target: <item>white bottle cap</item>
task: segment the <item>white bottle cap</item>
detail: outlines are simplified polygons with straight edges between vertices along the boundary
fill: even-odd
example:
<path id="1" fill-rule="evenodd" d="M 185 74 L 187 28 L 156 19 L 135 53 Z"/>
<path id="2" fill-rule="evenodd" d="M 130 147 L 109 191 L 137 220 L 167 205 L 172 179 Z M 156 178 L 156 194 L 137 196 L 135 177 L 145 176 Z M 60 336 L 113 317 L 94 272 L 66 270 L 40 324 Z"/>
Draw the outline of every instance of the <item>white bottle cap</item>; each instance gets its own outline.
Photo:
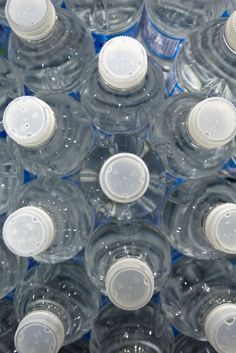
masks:
<path id="1" fill-rule="evenodd" d="M 47 142 L 52 136 L 54 132 L 56 125 L 56 121 L 53 110 L 50 107 L 50 106 L 40 99 L 35 97 L 27 96 L 23 96 L 13 100 L 7 107 L 3 115 L 3 124 L 6 131 L 9 136 L 17 143 L 25 147 L 37 147 Z"/>
<path id="2" fill-rule="evenodd" d="M 205 334 L 208 340 L 218 353 L 235 353 L 236 341 L 236 304 L 228 303 L 219 305 L 212 310 L 207 316 L 204 324 Z"/>
<path id="3" fill-rule="evenodd" d="M 144 79 L 146 75 L 148 67 L 148 64 L 146 51 L 140 42 L 139 42 L 133 38 L 125 36 L 120 36 L 112 39 L 105 43 L 99 55 L 99 60 L 98 65 L 100 74 L 105 83 L 115 89 L 122 89 L 126 90 L 134 88 L 138 86 Z"/>
<path id="4" fill-rule="evenodd" d="M 54 239 L 55 233 L 54 224 L 51 218 L 45 211 L 40 208 L 31 206 L 27 206 L 19 209 L 12 213 L 6 220 L 3 227 L 3 239 L 6 245 L 10 251 L 19 256 L 27 257 L 31 256 L 35 256 L 41 253 L 50 247 Z"/>
<path id="5" fill-rule="evenodd" d="M 226 203 L 225 204 L 219 205 L 212 209 L 207 216 L 205 221 L 204 228 L 205 233 L 207 238 L 214 248 L 223 252 L 231 254 L 236 254 L 236 204 Z"/>
<path id="6" fill-rule="evenodd" d="M 204 100 L 197 104 L 191 111 L 187 121 L 187 127 L 190 135 L 195 143 L 206 149 L 217 148 L 225 145 L 234 138 L 236 131 L 236 109 L 232 103 L 227 100 L 223 98 L 213 97 Z"/>
<path id="7" fill-rule="evenodd" d="M 121 309 L 126 310 L 136 310 L 142 307 L 148 303 L 152 296 L 154 291 L 154 276 L 151 270 L 147 264 L 141 260 L 134 258 L 126 257 L 120 259 L 111 266 L 107 273 L 105 281 L 106 291 L 109 298 L 114 305 Z"/>
<path id="8" fill-rule="evenodd" d="M 137 200 L 143 196 L 147 189 L 149 185 L 150 176 L 149 171 L 146 165 L 142 159 L 136 155 L 128 153 L 120 153 L 114 155 L 107 160 L 102 167 L 100 172 L 99 179 L 100 185 L 104 193 L 109 199 L 119 203 L 129 203 Z"/>
<path id="9" fill-rule="evenodd" d="M 34 311 L 27 315 L 20 323 L 15 334 L 15 343 L 16 351 L 20 353 L 57 353 L 61 348 L 64 342 L 65 335 L 65 331 L 64 326 L 61 320 L 56 315 L 51 312 L 44 310 L 39 311 Z"/>
<path id="10" fill-rule="evenodd" d="M 227 21 L 225 25 L 225 30 L 224 34 L 226 42 L 229 47 L 232 51 L 236 52 L 236 11 L 234 11 L 231 15 Z"/>
<path id="11" fill-rule="evenodd" d="M 51 1 L 52 0 L 7 0 L 5 7 L 5 14 L 10 27 L 18 36 L 24 39 L 34 41 L 42 39 L 47 37 L 52 31 L 55 25 L 57 16 L 56 15 L 55 9 Z"/>

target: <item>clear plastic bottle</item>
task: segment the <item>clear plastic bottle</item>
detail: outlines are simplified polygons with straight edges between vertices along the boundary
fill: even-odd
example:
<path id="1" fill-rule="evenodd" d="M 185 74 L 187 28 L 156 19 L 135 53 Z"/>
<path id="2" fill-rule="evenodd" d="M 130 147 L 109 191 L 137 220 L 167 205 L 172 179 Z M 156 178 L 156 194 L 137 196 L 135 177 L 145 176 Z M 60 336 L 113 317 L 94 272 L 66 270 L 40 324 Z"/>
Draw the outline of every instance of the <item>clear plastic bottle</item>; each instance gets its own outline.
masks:
<path id="1" fill-rule="evenodd" d="M 167 156 L 167 169 L 170 174 L 180 177 L 195 178 L 212 174 L 221 169 L 233 154 L 234 146 L 234 140 L 236 129 L 236 110 L 233 104 L 227 100 L 219 97 L 204 99 L 205 97 L 200 94 L 182 94 L 167 100 L 160 109 L 151 133 L 151 139 L 153 144 L 163 150 Z"/>
<path id="2" fill-rule="evenodd" d="M 169 240 L 172 246 L 180 251 L 185 255 L 201 259 L 211 259 L 229 254 L 236 255 L 236 184 L 232 183 L 223 177 L 211 176 L 213 177 L 202 178 L 197 181 L 190 181 L 179 186 L 170 194 L 169 199 L 163 207 L 161 219 L 162 219 L 163 232 Z"/>
<path id="3" fill-rule="evenodd" d="M 236 103 L 236 30 L 234 25 L 236 18 L 236 11 L 227 19 L 221 19 L 213 21 L 203 26 L 196 31 L 186 40 L 181 49 L 174 65 L 167 79 L 167 90 L 169 95 L 171 95 L 185 91 L 190 92 L 201 92 L 213 96 L 219 96 L 224 97 Z"/>
<path id="4" fill-rule="evenodd" d="M 205 342 L 198 341 L 196 340 L 186 336 L 181 335 L 179 336 L 178 336 L 175 342 L 174 349 L 173 353 L 217 353 L 214 349 L 209 343 Z"/>
<path id="5" fill-rule="evenodd" d="M 4 213 L 7 209 L 8 203 L 12 194 L 15 190 L 16 186 L 23 183 L 23 174 L 21 169 L 18 165 L 17 161 L 16 161 L 12 152 L 7 144 L 4 139 L 0 138 L 0 215 Z"/>
<path id="6" fill-rule="evenodd" d="M 139 30 L 139 27 L 143 11 L 143 0 L 95 0 L 89 1 L 85 0 L 81 1 L 73 0 L 66 0 L 65 2 L 68 8 L 74 11 L 84 24 L 92 33 L 95 43 L 96 51 L 99 52 L 105 42 L 115 36 L 123 35 L 127 35 L 135 38 Z"/>
<path id="7" fill-rule="evenodd" d="M 11 301 L 7 299 L 2 299 L 1 302 L 0 309 L 0 353 L 13 353 L 14 351 L 14 333 L 17 326 L 16 318 L 15 317 L 13 305 L 12 301 Z"/>
<path id="8" fill-rule="evenodd" d="M 141 129 L 154 119 L 157 107 L 164 99 L 164 78 L 161 70 L 147 54 L 143 46 L 136 40 L 132 38 L 124 36 L 115 38 L 106 43 L 99 55 L 93 59 L 86 68 L 82 77 L 83 85 L 81 91 L 81 101 L 84 108 L 93 121 L 95 125 L 103 130 L 115 133 L 120 132 L 131 132 Z"/>
<path id="9" fill-rule="evenodd" d="M 90 346 L 91 353 L 112 353 L 117 352 L 121 353 L 130 352 L 167 353 L 172 353 L 173 343 L 173 337 L 170 326 L 167 322 L 164 314 L 159 305 L 155 305 L 150 303 L 143 308 L 134 312 L 129 312 L 118 309 L 111 304 L 106 305 L 100 312 L 92 328 Z"/>
<path id="10" fill-rule="evenodd" d="M 219 17 L 224 13 L 228 12 L 233 8 L 229 0 L 166 0 L 145 0 L 145 12 L 141 31 L 143 40 L 149 50 L 157 59 L 164 71 L 168 71 L 180 49 L 181 46 L 185 39 L 194 31 L 210 21 Z"/>
<path id="11" fill-rule="evenodd" d="M 17 352 L 26 353 L 43 353 L 48 352 L 53 353 L 57 353 L 63 345 L 66 345 L 76 341 L 91 328 L 92 323 L 98 314 L 98 309 L 99 299 L 98 294 L 89 280 L 83 267 L 72 262 L 66 262 L 62 264 L 50 265 L 42 264 L 30 270 L 25 277 L 20 286 L 16 289 L 14 301 L 16 316 L 19 323 L 15 336 L 15 344 Z"/>
<path id="12" fill-rule="evenodd" d="M 149 302 L 154 292 L 159 291 L 164 284 L 170 270 L 171 257 L 169 245 L 164 235 L 157 229 L 147 224 L 136 221 L 134 224 L 118 226 L 116 223 L 109 223 L 99 228 L 89 239 L 85 251 L 86 266 L 88 274 L 93 282 L 99 290 L 109 297 L 112 303 L 121 309 L 126 310 L 136 310 L 142 307 Z"/>
<path id="13" fill-rule="evenodd" d="M 167 281 L 164 289 L 161 293 L 161 297 L 162 305 L 171 323 L 182 333 L 198 340 L 208 340 L 218 353 L 233 353 L 235 349 L 236 303 L 236 291 L 235 270 L 233 265 L 229 262 L 222 259 L 211 261 L 194 260 L 185 258 L 174 265 Z"/>
<path id="14" fill-rule="evenodd" d="M 21 280 L 27 269 L 28 261 L 13 254 L 8 250 L 3 241 L 1 236 L 0 241 L 0 256 L 1 260 L 0 265 L 0 299 L 4 297 L 12 291 Z M 5 219 L 5 216 L 1 215 L 0 218 L 0 231 L 2 234 L 2 230 Z"/>
<path id="15" fill-rule="evenodd" d="M 34 93 L 45 91 L 61 93 L 68 92 L 77 94 L 80 86 L 80 77 L 85 65 L 92 58 L 94 51 L 92 38 L 90 34 L 83 26 L 75 14 L 58 7 L 55 8 L 50 0 L 7 0 L 5 11 L 8 22 L 13 32 L 10 37 L 9 48 L 9 60 L 11 64 L 16 70 L 18 75 L 29 89 Z"/>
<path id="16" fill-rule="evenodd" d="M 135 135 L 121 134 L 116 134 L 109 138 L 105 138 L 101 144 L 96 144 L 92 150 L 85 159 L 81 167 L 79 176 L 82 190 L 91 204 L 97 212 L 107 217 L 115 218 L 121 220 L 128 220 L 143 217 L 148 215 L 161 206 L 166 187 L 166 181 L 165 166 L 162 157 L 144 139 Z"/>
<path id="17" fill-rule="evenodd" d="M 4 112 L 3 121 L 4 128 L 10 138 L 8 140 L 17 160 L 24 166 L 24 168 L 32 173 L 45 176 L 50 175 L 65 176 L 73 173 L 78 170 L 84 157 L 93 144 L 93 132 L 89 121 L 85 118 L 84 113 L 79 103 L 72 98 L 64 95 L 57 94 L 57 95 L 44 93 L 36 97 L 24 96 L 17 98 L 10 103 Z"/>
<path id="18" fill-rule="evenodd" d="M 84 247 L 91 232 L 94 226 L 94 216 L 93 211 L 86 201 L 78 187 L 70 181 L 57 178 L 43 178 L 43 177 L 27 183 L 21 187 L 17 188 L 9 204 L 8 211 L 8 216 L 3 228 L 3 238 L 6 245 L 10 251 L 19 256 L 28 257 L 33 257 L 37 262 L 54 263 L 62 262 L 74 256 Z"/>

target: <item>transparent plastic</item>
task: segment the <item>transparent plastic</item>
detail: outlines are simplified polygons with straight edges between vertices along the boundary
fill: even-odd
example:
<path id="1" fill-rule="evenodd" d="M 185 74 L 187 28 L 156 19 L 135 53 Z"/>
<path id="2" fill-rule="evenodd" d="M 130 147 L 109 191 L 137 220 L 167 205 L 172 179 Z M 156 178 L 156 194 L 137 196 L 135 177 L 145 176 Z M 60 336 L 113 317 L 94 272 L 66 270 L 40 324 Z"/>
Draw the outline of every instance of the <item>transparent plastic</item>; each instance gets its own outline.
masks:
<path id="1" fill-rule="evenodd" d="M 28 117 L 28 109 L 27 104 L 23 104 L 22 107 L 16 107 L 23 110 L 22 115 L 17 115 L 18 119 L 12 113 L 14 102 L 18 103 L 21 98 L 11 103 L 5 111 L 3 121 L 7 129 L 11 121 L 9 129 L 13 126 L 14 130 L 8 133 L 17 140 L 21 139 L 21 144 L 27 145 L 35 143 L 35 139 L 42 142 L 40 146 L 30 147 L 31 148 L 20 145 L 10 138 L 8 140 L 16 158 L 26 169 L 34 174 L 46 176 L 51 175 L 63 176 L 72 174 L 79 169 L 81 163 L 88 151 L 93 146 L 93 134 L 90 122 L 86 119 L 82 108 L 80 104 L 72 98 L 64 95 L 56 94 L 43 94 L 36 96 L 49 106 L 48 108 L 53 111 L 53 123 L 55 128 L 50 139 L 48 139 L 48 129 L 41 137 L 41 126 L 39 129 L 39 119 L 38 115 Z M 35 97 L 30 97 L 28 102 L 34 101 Z M 31 128 L 32 130 L 29 136 L 27 135 Z M 20 132 L 15 130 L 20 127 Z M 35 109 L 37 114 L 38 105 Z M 22 133 L 22 129 L 27 132 Z M 25 117 L 29 120 L 24 121 Z M 35 119 L 35 128 L 33 126 Z M 25 97 L 22 98 L 24 103 Z M 50 130 L 52 124 L 50 122 Z"/>
<path id="2" fill-rule="evenodd" d="M 172 64 L 184 40 L 194 31 L 210 21 L 220 17 L 224 12 L 232 10 L 232 4 L 227 0 L 199 0 L 195 1 L 169 0 L 145 0 L 145 13 L 141 31 L 143 40 L 150 51 L 157 59 L 164 71 L 168 71 Z"/>
<path id="3" fill-rule="evenodd" d="M 9 41 L 9 61 L 16 71 L 18 76 L 33 93 L 37 93 L 41 91 L 47 91 L 59 93 L 70 92 L 78 93 L 80 86 L 80 77 L 85 65 L 92 58 L 94 51 L 92 38 L 88 31 L 83 27 L 76 15 L 61 8 L 55 8 L 56 13 L 55 26 L 51 27 L 51 32 L 40 39 L 32 40 L 26 40 L 18 36 L 12 32 Z M 35 3 L 30 1 L 29 8 L 29 12 L 33 14 Z M 16 16 L 15 22 L 20 25 L 21 31 L 24 31 L 21 23 Z M 24 4 L 16 3 L 20 10 Z M 8 0 L 8 5 L 10 5 L 12 0 Z M 48 25 L 44 29 L 48 32 Z M 44 6 L 45 1 L 40 5 Z"/>
<path id="4" fill-rule="evenodd" d="M 94 58 L 87 66 L 82 76 L 83 85 L 81 91 L 81 101 L 84 108 L 87 113 L 97 127 L 103 130 L 116 133 L 129 132 L 142 129 L 155 119 L 156 115 L 156 107 L 160 105 L 164 98 L 164 78 L 160 67 L 149 57 L 146 59 L 145 49 L 133 39 L 126 37 L 119 37 L 111 40 L 104 46 L 99 56 Z M 135 57 L 133 53 L 134 47 L 137 47 L 139 51 Z"/>
<path id="5" fill-rule="evenodd" d="M 188 91 L 189 92 L 201 92 L 213 96 L 218 96 L 226 98 L 233 102 L 236 101 L 235 93 L 236 87 L 236 50 L 230 47 L 226 38 L 226 30 L 227 18 L 213 21 L 206 25 L 202 26 L 199 30 L 194 32 L 184 44 L 181 49 L 172 71 L 167 81 L 167 89 L 171 95 L 174 90 L 174 86 L 179 87 L 176 92 Z M 236 16 L 236 11 L 231 16 Z"/>
<path id="6" fill-rule="evenodd" d="M 170 268 L 170 249 L 167 240 L 161 232 L 153 227 L 143 223 L 137 222 L 127 225 L 118 225 L 115 223 L 109 223 L 101 227 L 90 237 L 85 250 L 86 268 L 91 279 L 98 289 L 108 296 L 115 305 L 124 310 L 135 310 L 140 308 L 146 304 L 151 298 L 154 292 L 159 291 L 164 284 L 168 275 Z"/>
<path id="7" fill-rule="evenodd" d="M 159 111 L 157 119 L 151 131 L 151 140 L 154 145 L 163 151 L 167 156 L 167 169 L 170 174 L 180 177 L 187 178 L 196 178 L 206 176 L 212 174 L 221 169 L 230 158 L 234 149 L 234 140 L 236 111 L 234 107 L 230 102 L 215 98 L 211 98 L 212 102 L 211 106 L 208 111 L 206 106 L 203 112 L 207 119 L 201 116 L 201 122 L 202 126 L 195 126 L 191 130 L 191 136 L 189 129 L 189 119 L 198 104 L 203 104 L 205 96 L 194 93 L 192 94 L 188 93 L 169 98 L 162 106 Z M 226 130 L 226 135 L 223 132 L 228 122 L 231 127 L 230 132 Z M 224 115 L 224 111 L 225 106 L 230 110 L 230 114 Z M 226 119 L 222 128 L 222 119 Z M 208 136 L 203 136 L 205 131 Z M 209 99 L 206 103 L 208 107 Z M 232 139 L 227 143 L 228 139 Z M 227 134 L 227 139 L 224 139 Z"/>
<path id="8" fill-rule="evenodd" d="M 23 325 L 28 315 L 36 315 L 33 320 L 39 320 L 37 314 L 55 318 L 54 321 L 45 322 L 46 326 L 51 325 L 49 329 L 55 329 L 55 323 L 59 324 L 61 329 L 61 323 L 66 336 L 62 345 L 66 345 L 76 341 L 91 328 L 92 323 L 97 315 L 98 311 L 98 295 L 95 289 L 90 282 L 82 266 L 71 262 L 66 262 L 59 265 L 40 265 L 30 270 L 25 277 L 16 291 L 14 299 L 14 305 L 17 318 L 21 325 Z M 40 344 L 47 344 L 46 340 L 41 342 L 36 340 L 32 341 L 31 336 L 24 336 L 24 344 L 26 348 L 31 343 L 31 352 L 34 348 L 37 353 L 41 352 L 40 348 Z M 34 330 L 34 325 L 28 324 L 28 330 Z M 60 336 L 53 335 L 58 341 Z M 19 337 L 18 344 L 22 343 Z M 15 340 L 19 335 L 15 334 Z M 49 334 L 49 330 L 44 332 Z M 43 320 L 40 321 L 44 325 Z"/>
<path id="9" fill-rule="evenodd" d="M 0 138 L 0 215 L 6 211 L 9 200 L 17 185 L 23 184 L 23 174 L 21 169 L 14 157 L 14 155 L 9 147 L 6 143 L 4 139 Z"/>
<path id="10" fill-rule="evenodd" d="M 0 237 L 0 256 L 1 260 L 0 265 L 0 298 L 4 297 L 8 294 L 19 284 L 27 269 L 28 261 L 13 254 L 8 250 L 3 241 Z M 5 220 L 5 216 L 0 216 L 0 230 L 2 233 L 2 228 Z"/>
<path id="11" fill-rule="evenodd" d="M 159 305 L 155 305 L 150 303 L 143 308 L 134 312 L 129 312 L 118 309 L 111 304 L 106 305 L 100 312 L 92 328 L 90 344 L 90 349 L 91 353 L 100 353 L 104 352 L 111 353 L 117 352 L 124 353 L 128 351 L 132 352 L 167 353 L 171 353 L 173 348 L 173 334 L 164 314 Z"/>
<path id="12" fill-rule="evenodd" d="M 214 349 L 209 343 L 205 342 L 198 341 L 186 336 L 180 335 L 181 336 L 177 336 L 174 347 L 174 353 L 217 353 Z"/>
<path id="13" fill-rule="evenodd" d="M 225 319 L 220 318 L 220 323 L 213 322 L 211 334 L 209 334 L 210 330 L 209 321 L 209 316 L 216 310 L 225 310 L 224 305 L 231 305 L 235 308 L 236 281 L 234 281 L 235 269 L 231 263 L 222 259 L 212 261 L 206 260 L 204 261 L 185 258 L 174 265 L 167 281 L 164 289 L 161 293 L 161 301 L 168 318 L 175 327 L 182 333 L 198 340 L 210 340 L 211 345 L 220 353 L 227 352 L 232 353 L 233 349 L 229 349 L 235 342 L 235 338 L 234 331 L 231 330 L 235 323 L 235 310 Z M 212 337 L 218 339 L 218 344 L 213 343 Z"/>
<path id="14" fill-rule="evenodd" d="M 165 167 L 163 158 L 145 140 L 135 135 L 116 134 L 110 137 L 105 138 L 92 149 L 83 162 L 81 167 L 79 176 L 82 189 L 87 199 L 95 209 L 99 213 L 107 217 L 113 217 L 120 220 L 131 219 L 135 217 L 142 217 L 151 213 L 155 210 L 159 210 L 163 201 L 163 196 L 165 193 L 166 182 Z M 149 186 L 146 188 L 147 177 L 139 180 L 140 172 L 142 178 L 144 170 L 142 166 L 141 170 L 127 166 L 123 169 L 123 162 L 119 164 L 119 168 L 107 168 L 104 174 L 103 167 L 108 160 L 114 156 L 119 157 L 119 154 L 131 154 L 140 157 L 148 170 L 149 180 Z M 140 198 L 135 197 L 131 199 L 131 196 L 138 195 L 141 189 Z M 122 199 L 122 203 L 115 201 L 119 198 Z M 104 175 L 108 178 L 100 182 Z M 109 198 L 110 193 L 116 197 Z M 144 185 L 146 190 L 143 194 Z M 109 187 L 109 193 L 106 191 Z"/>
<path id="15" fill-rule="evenodd" d="M 85 340 L 81 339 L 81 340 L 75 342 L 69 345 L 62 347 L 62 349 L 58 352 L 61 353 L 89 353 L 89 349 L 88 344 Z"/>
<path id="16" fill-rule="evenodd" d="M 14 352 L 15 347 L 14 346 L 14 332 L 16 328 L 17 324 L 14 312 L 13 305 L 12 301 L 11 301 L 7 299 L 3 299 L 1 300 L 0 313 L 0 318 L 1 316 L 0 325 L 0 353 L 10 353 Z"/>
<path id="17" fill-rule="evenodd" d="M 4 227 L 3 236 L 6 243 L 12 251 L 22 256 L 33 256 L 38 262 L 53 263 L 62 262 L 76 255 L 85 245 L 94 225 L 94 214 L 78 187 L 70 181 L 53 178 L 44 178 L 42 177 L 27 183 L 17 189 L 9 205 L 8 210 L 9 218 Z M 41 232 L 40 229 L 40 221 L 38 214 L 31 218 L 29 212 L 31 208 L 40 210 L 47 214 L 46 225 L 43 217 L 41 220 Z M 11 220 L 16 212 L 24 209 L 30 209 L 24 212 L 25 218 L 24 224 L 20 225 L 21 219 L 17 223 L 16 216 L 13 225 Z M 52 222 L 53 229 L 50 228 Z M 43 238 L 43 229 L 45 233 Z M 43 248 L 46 242 L 46 247 Z"/>

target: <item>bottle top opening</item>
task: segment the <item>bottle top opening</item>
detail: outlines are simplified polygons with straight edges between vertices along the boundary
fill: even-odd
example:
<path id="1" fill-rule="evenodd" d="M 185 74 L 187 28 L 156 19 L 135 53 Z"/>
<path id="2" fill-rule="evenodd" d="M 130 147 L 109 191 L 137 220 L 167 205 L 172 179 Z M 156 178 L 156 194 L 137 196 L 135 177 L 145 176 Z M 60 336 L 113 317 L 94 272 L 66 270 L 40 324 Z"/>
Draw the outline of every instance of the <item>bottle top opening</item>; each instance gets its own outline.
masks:
<path id="1" fill-rule="evenodd" d="M 147 56 L 146 51 L 140 42 L 130 37 L 124 36 L 116 37 L 108 41 L 103 47 L 99 55 L 99 60 L 98 64 L 99 68 L 99 73 L 106 84 L 115 89 L 128 90 L 137 87 L 144 79 L 147 73 L 148 65 Z"/>

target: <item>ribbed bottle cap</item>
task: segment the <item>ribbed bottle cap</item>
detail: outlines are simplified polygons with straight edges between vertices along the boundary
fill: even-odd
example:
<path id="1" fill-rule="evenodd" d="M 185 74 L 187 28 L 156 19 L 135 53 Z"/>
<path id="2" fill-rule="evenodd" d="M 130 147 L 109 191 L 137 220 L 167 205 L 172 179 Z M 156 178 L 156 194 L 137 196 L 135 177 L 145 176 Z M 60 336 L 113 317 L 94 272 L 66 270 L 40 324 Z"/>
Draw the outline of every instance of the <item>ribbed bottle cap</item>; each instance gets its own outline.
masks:
<path id="1" fill-rule="evenodd" d="M 225 145 L 234 138 L 236 131 L 236 109 L 232 103 L 227 100 L 223 98 L 213 97 L 204 100 L 197 104 L 191 111 L 187 121 L 187 127 L 190 135 L 194 142 L 204 148 L 208 149 L 220 147 Z"/>
<path id="2" fill-rule="evenodd" d="M 115 89 L 124 89 L 124 90 L 133 88 L 139 85 L 144 79 L 146 75 L 148 67 L 147 56 L 146 52 L 144 48 L 141 43 L 134 39 L 130 37 L 124 36 L 119 36 L 121 37 L 116 37 L 108 41 L 103 47 L 99 55 L 99 72 L 103 80 L 110 86 Z"/>
<path id="3" fill-rule="evenodd" d="M 55 233 L 54 225 L 53 221 L 49 215 L 43 210 L 37 207 L 27 206 L 19 209 L 12 213 L 6 220 L 3 227 L 3 239 L 5 243 L 9 250 L 17 255 L 26 257 L 35 256 L 41 253 L 50 247 L 54 239 Z"/>
<path id="4" fill-rule="evenodd" d="M 236 341 L 236 304 L 228 303 L 217 306 L 213 309 L 207 316 L 204 324 L 205 334 L 208 340 L 218 353 L 235 353 Z"/>
<path id="5" fill-rule="evenodd" d="M 51 312 L 44 310 L 39 311 L 34 311 L 27 315 L 20 323 L 15 334 L 15 341 L 16 351 L 20 353 L 58 353 L 64 342 L 65 335 L 65 331 L 64 326 L 62 322 L 56 315 Z"/>
<path id="6" fill-rule="evenodd" d="M 23 96 L 13 100 L 7 107 L 3 115 L 3 124 L 6 131 L 9 136 L 16 142 L 20 145 L 27 147 L 37 147 L 45 143 L 50 139 L 54 132 L 56 125 L 56 121 L 53 110 L 50 107 L 50 106 L 40 99 L 35 97 L 27 96 Z"/>
<path id="7" fill-rule="evenodd" d="M 235 52 L 236 52 L 236 11 L 234 11 L 231 15 L 227 21 L 225 25 L 225 30 L 224 34 L 227 45 Z"/>
<path id="8" fill-rule="evenodd" d="M 126 310 L 136 310 L 142 307 L 148 303 L 152 296 L 154 291 L 154 276 L 151 270 L 147 264 L 143 261 L 136 258 L 125 257 L 120 259 L 111 266 L 107 273 L 105 282 L 106 290 L 108 296 L 112 303 L 121 309 Z"/>
<path id="9" fill-rule="evenodd" d="M 220 205 L 215 207 L 210 211 L 205 220 L 204 229 L 207 238 L 214 248 L 223 252 L 232 254 L 236 254 L 236 204 L 227 203 Z"/>
<path id="10" fill-rule="evenodd" d="M 48 36 L 52 31 L 55 25 L 57 16 L 56 15 L 55 9 L 51 1 L 52 0 L 7 0 L 5 7 L 5 14 L 10 27 L 18 36 L 24 39 L 34 41 L 42 39 Z"/>
<path id="11" fill-rule="evenodd" d="M 104 193 L 109 199 L 119 203 L 129 203 L 137 200 L 143 196 L 147 189 L 149 185 L 150 176 L 149 171 L 146 165 L 142 159 L 136 155 L 128 153 L 120 153 L 114 155 L 107 160 L 102 167 L 100 173 L 99 177 L 100 185 Z"/>

